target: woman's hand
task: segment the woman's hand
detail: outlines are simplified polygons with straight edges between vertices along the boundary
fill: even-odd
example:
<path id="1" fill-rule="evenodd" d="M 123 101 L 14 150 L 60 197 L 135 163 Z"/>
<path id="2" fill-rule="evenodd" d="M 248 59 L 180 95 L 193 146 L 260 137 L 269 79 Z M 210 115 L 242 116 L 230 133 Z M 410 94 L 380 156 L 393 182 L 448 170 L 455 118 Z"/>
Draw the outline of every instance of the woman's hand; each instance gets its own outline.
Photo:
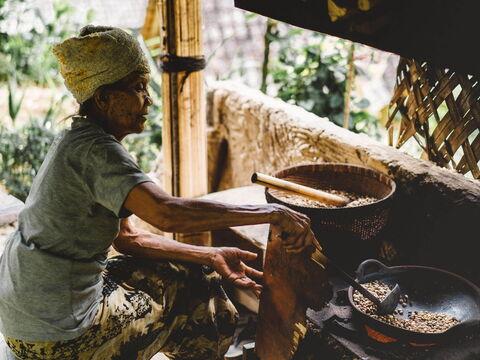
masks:
<path id="1" fill-rule="evenodd" d="M 214 251 L 211 265 L 215 271 L 221 275 L 225 280 L 240 288 L 248 288 L 254 291 L 255 295 L 258 297 L 263 287 L 251 278 L 262 279 L 263 273 L 246 265 L 243 261 L 251 261 L 256 259 L 257 254 L 239 249 L 234 247 L 219 247 L 217 248 L 213 248 Z"/>
<path id="2" fill-rule="evenodd" d="M 276 215 L 275 219 L 272 223 L 271 231 L 273 236 L 277 237 L 282 240 L 287 252 L 300 253 L 306 248 L 314 246 L 321 250 L 322 249 L 311 229 L 311 223 L 309 217 L 301 213 L 295 211 L 285 206 L 277 204 L 270 204 L 276 208 Z"/>

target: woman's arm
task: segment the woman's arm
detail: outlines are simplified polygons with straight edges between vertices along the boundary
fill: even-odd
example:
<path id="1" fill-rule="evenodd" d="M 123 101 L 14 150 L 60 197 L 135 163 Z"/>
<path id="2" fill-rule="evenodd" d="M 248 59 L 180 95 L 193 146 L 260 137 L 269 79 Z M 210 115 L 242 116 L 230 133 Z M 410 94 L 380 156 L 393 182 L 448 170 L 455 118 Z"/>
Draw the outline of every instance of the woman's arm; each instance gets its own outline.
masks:
<path id="1" fill-rule="evenodd" d="M 280 211 L 277 206 L 267 205 L 247 205 L 241 206 L 231 205 L 209 200 L 191 199 L 170 196 L 152 182 L 146 182 L 134 187 L 124 203 L 124 207 L 154 226 L 163 231 L 181 233 L 208 231 L 227 227 L 251 224 L 270 223 L 277 219 Z"/>
<path id="2" fill-rule="evenodd" d="M 135 228 L 127 218 L 121 220 L 120 232 L 113 243 L 114 248 L 118 251 L 122 253 L 155 260 L 162 259 L 175 260 L 189 262 L 211 266 L 213 261 L 214 253 L 210 247 L 197 246 L 183 243 L 155 234 L 139 229 Z"/>
<path id="3" fill-rule="evenodd" d="M 241 206 L 227 204 L 209 200 L 179 198 L 170 196 L 153 183 L 147 182 L 140 184 L 133 188 L 125 200 L 124 207 L 145 221 L 163 231 L 180 233 L 187 232 L 197 232 L 213 230 L 235 226 L 268 223 L 275 225 L 273 229 L 276 234 L 282 238 L 287 250 L 298 252 L 317 241 L 310 228 L 310 221 L 307 216 L 277 204 L 255 205 L 245 205 Z"/>
<path id="4" fill-rule="evenodd" d="M 156 260 L 160 259 L 173 260 L 195 263 L 203 265 L 208 265 L 218 272 L 223 278 L 237 286 L 251 289 L 258 295 L 262 287 L 253 278 L 259 279 L 263 276 L 262 272 L 255 270 L 244 263 L 255 259 L 258 256 L 254 253 L 230 247 L 222 247 L 216 248 L 191 245 L 182 243 L 145 231 L 134 228 L 128 219 L 122 219 L 121 224 L 120 231 L 113 243 L 114 248 L 118 251 L 125 254 Z"/>

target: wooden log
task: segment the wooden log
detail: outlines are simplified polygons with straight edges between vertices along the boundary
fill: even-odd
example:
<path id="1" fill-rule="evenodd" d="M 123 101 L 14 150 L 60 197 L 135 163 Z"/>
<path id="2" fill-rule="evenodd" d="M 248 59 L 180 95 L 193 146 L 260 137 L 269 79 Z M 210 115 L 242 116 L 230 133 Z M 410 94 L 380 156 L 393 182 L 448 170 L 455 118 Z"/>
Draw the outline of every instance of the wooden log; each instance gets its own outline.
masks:
<path id="1" fill-rule="evenodd" d="M 205 91 L 202 70 L 189 73 L 183 72 L 163 72 L 162 79 L 163 109 L 163 126 L 164 186 L 166 191 L 175 196 L 190 197 L 200 196 L 207 193 L 207 152 Z M 160 31 L 163 46 L 162 53 L 184 57 L 195 57 L 203 55 L 201 27 L 201 5 L 200 0 L 161 0 L 158 4 L 158 10 L 161 14 Z M 199 244 L 208 244 L 208 238 L 201 234 L 188 234 L 188 242 Z M 174 236 L 180 240 L 183 236 Z"/>

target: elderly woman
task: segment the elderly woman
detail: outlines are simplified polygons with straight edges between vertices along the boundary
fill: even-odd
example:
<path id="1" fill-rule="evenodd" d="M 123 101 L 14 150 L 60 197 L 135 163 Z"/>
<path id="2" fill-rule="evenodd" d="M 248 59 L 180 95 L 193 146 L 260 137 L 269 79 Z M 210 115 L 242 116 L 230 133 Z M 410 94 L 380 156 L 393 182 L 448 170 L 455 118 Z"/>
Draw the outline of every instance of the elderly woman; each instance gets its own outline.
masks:
<path id="1" fill-rule="evenodd" d="M 237 318 L 236 311 L 219 284 L 222 279 L 240 287 L 249 288 L 258 293 L 262 288 L 254 279 L 263 275 L 244 263 L 255 258 L 255 254 L 235 248 L 200 247 L 181 243 L 134 228 L 128 218 L 132 213 L 161 230 L 169 232 L 198 232 L 239 225 L 269 223 L 282 235 L 286 250 L 299 252 L 316 241 L 309 228 L 309 220 L 303 215 L 274 204 L 259 206 L 234 206 L 211 201 L 170 197 L 146 176 L 121 144 L 127 134 L 142 132 L 151 101 L 148 93 L 149 69 L 146 59 L 135 39 L 118 28 L 86 26 L 78 35 L 54 47 L 66 85 L 80 104 L 79 115 L 74 117 L 71 127 L 55 140 L 36 178 L 19 219 L 18 229 L 9 240 L 0 262 L 0 329 L 13 353 L 20 359 L 150 359 L 156 352 L 162 352 L 172 359 L 222 359 L 231 341 Z M 112 258 L 106 258 L 111 245 L 123 254 Z"/>

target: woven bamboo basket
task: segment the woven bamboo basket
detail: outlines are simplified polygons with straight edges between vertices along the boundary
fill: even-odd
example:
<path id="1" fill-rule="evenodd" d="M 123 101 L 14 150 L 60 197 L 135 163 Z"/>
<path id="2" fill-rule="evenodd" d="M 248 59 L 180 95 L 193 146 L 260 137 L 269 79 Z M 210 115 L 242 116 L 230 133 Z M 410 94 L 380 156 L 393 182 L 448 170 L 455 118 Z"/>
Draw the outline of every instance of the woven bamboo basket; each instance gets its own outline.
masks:
<path id="1" fill-rule="evenodd" d="M 281 204 L 307 215 L 311 219 L 312 229 L 318 240 L 323 244 L 327 254 L 338 259 L 343 258 L 347 267 L 356 266 L 356 262 L 365 257 L 374 256 L 374 250 L 366 246 L 367 241 L 375 238 L 387 224 L 390 211 L 391 201 L 396 188 L 395 182 L 387 176 L 377 171 L 365 167 L 347 164 L 327 163 L 296 166 L 277 172 L 273 176 L 296 183 L 318 189 L 331 189 L 345 191 L 359 195 L 377 198 L 378 200 L 369 204 L 354 207 L 332 208 L 319 208 L 294 205 L 281 200 L 282 190 L 267 188 L 265 193 L 267 202 Z M 345 255 L 346 249 L 351 251 L 350 257 Z"/>

